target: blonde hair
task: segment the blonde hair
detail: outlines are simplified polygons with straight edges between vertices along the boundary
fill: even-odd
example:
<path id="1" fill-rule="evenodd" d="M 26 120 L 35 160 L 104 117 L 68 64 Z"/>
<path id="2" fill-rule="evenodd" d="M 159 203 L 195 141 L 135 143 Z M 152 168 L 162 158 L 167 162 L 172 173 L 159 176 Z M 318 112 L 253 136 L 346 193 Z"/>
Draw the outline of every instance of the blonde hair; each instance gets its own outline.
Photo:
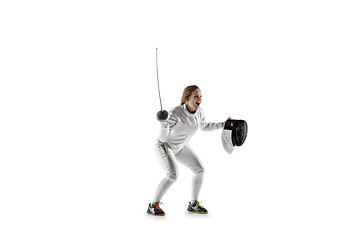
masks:
<path id="1" fill-rule="evenodd" d="M 195 90 L 199 89 L 200 90 L 198 86 L 194 85 L 189 85 L 191 86 L 186 87 L 183 92 L 181 100 L 181 105 L 185 104 L 187 100 Z"/>

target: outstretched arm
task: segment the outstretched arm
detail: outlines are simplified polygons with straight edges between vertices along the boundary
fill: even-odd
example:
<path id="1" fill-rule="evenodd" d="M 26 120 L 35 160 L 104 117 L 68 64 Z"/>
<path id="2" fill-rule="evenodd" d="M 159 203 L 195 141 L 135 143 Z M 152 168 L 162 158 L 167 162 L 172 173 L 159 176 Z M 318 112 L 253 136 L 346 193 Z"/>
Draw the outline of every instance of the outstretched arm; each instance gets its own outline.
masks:
<path id="1" fill-rule="evenodd" d="M 199 126 L 202 131 L 211 131 L 223 128 L 226 121 L 224 122 L 212 123 L 208 123 L 205 118 L 204 112 L 201 108 L 200 117 L 200 122 Z"/>

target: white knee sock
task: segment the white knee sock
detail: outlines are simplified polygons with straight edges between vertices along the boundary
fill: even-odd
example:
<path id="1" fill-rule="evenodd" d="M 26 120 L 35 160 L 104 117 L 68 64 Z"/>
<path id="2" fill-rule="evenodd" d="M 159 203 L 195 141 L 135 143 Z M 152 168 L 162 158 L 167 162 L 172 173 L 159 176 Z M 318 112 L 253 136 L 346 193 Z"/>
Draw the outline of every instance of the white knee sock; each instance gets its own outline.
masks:
<path id="1" fill-rule="evenodd" d="M 192 181 L 192 190 L 191 199 L 194 203 L 195 200 L 198 200 L 199 194 L 203 181 L 204 176 L 204 172 L 202 172 L 194 174 Z"/>
<path id="2" fill-rule="evenodd" d="M 176 180 L 172 179 L 167 176 L 163 178 L 159 184 L 154 197 L 152 204 L 159 202 L 168 190 Z"/>

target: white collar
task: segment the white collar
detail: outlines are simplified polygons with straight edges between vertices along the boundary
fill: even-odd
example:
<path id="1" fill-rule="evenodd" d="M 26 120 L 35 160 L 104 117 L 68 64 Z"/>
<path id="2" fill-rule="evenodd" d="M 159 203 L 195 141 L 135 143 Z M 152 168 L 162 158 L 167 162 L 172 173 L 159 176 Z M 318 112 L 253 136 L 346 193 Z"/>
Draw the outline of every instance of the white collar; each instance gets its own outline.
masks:
<path id="1" fill-rule="evenodd" d="M 189 111 L 186 106 L 186 104 L 185 104 L 181 105 L 181 106 L 186 115 L 193 118 L 194 116 L 195 118 L 195 114 L 196 115 L 198 111 L 194 110 L 196 111 L 193 113 L 189 112 Z"/>

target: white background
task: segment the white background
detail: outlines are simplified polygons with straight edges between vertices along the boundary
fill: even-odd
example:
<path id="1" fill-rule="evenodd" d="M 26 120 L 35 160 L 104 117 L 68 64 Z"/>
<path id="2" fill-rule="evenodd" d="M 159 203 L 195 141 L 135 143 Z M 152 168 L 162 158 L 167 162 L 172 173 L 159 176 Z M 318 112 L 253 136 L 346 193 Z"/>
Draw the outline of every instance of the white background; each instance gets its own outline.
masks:
<path id="1" fill-rule="evenodd" d="M 360 62 L 359 5 L 356 1 L 73 1 L 2 1 L 0 5 L 0 81 L 0 215 L 0 239 L 201 239 L 210 237 L 228 239 L 359 239 L 360 210 L 359 97 Z M 194 83 L 202 89 L 203 106 L 208 122 L 220 122 L 229 117 L 246 120 L 249 125 L 249 135 L 244 145 L 229 155 L 221 148 L 221 130 L 207 133 L 199 131 L 189 142 L 205 164 L 206 174 L 200 199 L 209 212 L 205 217 L 186 213 L 192 173 L 180 164 L 180 177 L 163 199 L 166 216 L 159 218 L 146 215 L 146 210 L 164 173 L 154 153 L 153 145 L 159 130 L 155 115 L 160 109 L 156 82 L 155 47 L 159 53 L 159 75 L 164 109 L 169 110 L 179 104 L 183 88 Z"/>

